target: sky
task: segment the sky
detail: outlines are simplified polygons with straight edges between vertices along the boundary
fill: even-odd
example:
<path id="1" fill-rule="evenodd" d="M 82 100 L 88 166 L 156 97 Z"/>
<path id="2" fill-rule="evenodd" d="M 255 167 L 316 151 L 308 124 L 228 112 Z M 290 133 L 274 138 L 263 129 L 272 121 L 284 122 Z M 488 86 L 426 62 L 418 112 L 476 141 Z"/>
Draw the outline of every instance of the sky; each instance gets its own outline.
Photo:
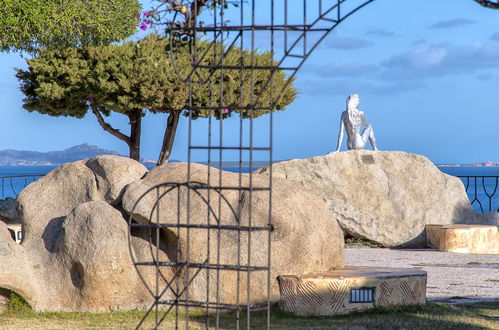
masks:
<path id="1" fill-rule="evenodd" d="M 499 11 L 481 7 L 471 0 L 410 1 L 390 0 L 375 0 L 341 23 L 319 46 L 297 74 L 295 85 L 299 93 L 297 99 L 284 111 L 275 113 L 273 117 L 273 159 L 279 160 L 310 157 L 329 153 L 336 148 L 340 116 L 345 107 L 345 101 L 349 94 L 356 93 L 360 95 L 360 109 L 364 111 L 368 122 L 373 125 L 379 150 L 394 150 L 420 154 L 439 164 L 499 161 L 498 145 L 499 133 Z M 0 95 L 3 113 L 0 134 L 0 150 L 9 149 L 45 151 L 62 150 L 78 144 L 89 143 L 127 155 L 127 145 L 104 131 L 90 112 L 84 119 L 60 118 L 28 112 L 22 109 L 23 98 L 13 67 L 26 68 L 25 60 L 19 53 L 0 54 Z M 141 153 L 143 158 L 157 159 L 160 149 L 166 121 L 166 115 L 148 115 L 144 118 Z M 181 120 L 172 155 L 172 159 L 187 160 L 187 120 Z M 254 120 L 256 143 L 265 144 L 268 124 L 268 117 Z M 239 132 L 238 119 L 224 120 L 224 137 L 230 141 Z M 127 131 L 127 120 L 116 115 L 108 119 L 113 125 Z M 207 120 L 198 120 L 194 125 L 195 132 L 203 132 L 207 124 Z M 144 9 L 150 8 L 151 1 L 142 1 Z M 193 155 L 194 160 L 204 160 L 205 155 Z M 205 135 L 194 133 L 194 138 L 203 139 Z M 231 160 L 232 155 L 225 155 L 223 160 Z M 134 39 L 144 36 L 142 31 Z"/>

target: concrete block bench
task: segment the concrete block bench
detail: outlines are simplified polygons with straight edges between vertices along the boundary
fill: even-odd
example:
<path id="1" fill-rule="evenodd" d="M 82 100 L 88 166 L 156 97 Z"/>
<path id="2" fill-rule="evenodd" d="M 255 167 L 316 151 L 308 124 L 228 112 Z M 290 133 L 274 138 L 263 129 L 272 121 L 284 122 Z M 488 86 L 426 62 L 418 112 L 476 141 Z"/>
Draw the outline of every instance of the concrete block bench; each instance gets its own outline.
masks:
<path id="1" fill-rule="evenodd" d="M 427 225 L 426 229 L 427 245 L 431 247 L 436 248 L 443 252 L 479 254 L 499 254 L 499 227 L 491 225 L 473 225 L 456 224 L 452 225 Z"/>
<path id="2" fill-rule="evenodd" d="M 426 289 L 427 275 L 425 271 L 413 269 L 365 267 L 347 267 L 342 270 L 333 270 L 317 274 L 295 275 L 282 275 L 278 277 L 280 292 L 280 305 L 283 310 L 298 315 L 318 315 L 323 316 L 341 314 L 367 309 L 379 306 L 386 307 L 401 305 L 424 304 L 426 300 Z"/>

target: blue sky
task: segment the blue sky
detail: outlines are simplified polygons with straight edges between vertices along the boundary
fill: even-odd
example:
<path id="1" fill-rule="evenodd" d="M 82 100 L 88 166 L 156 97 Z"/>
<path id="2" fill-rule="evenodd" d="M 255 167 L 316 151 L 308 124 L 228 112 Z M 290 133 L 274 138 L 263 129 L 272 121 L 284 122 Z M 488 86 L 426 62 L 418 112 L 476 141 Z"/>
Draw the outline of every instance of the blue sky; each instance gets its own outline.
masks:
<path id="1" fill-rule="evenodd" d="M 481 7 L 471 0 L 411 1 L 389 0 L 376 0 L 343 22 L 316 50 L 298 74 L 295 86 L 299 92 L 298 98 L 286 111 L 274 114 L 274 159 L 304 158 L 327 153 L 335 149 L 339 123 L 339 117 L 345 106 L 345 98 L 352 93 L 360 94 L 361 108 L 374 128 L 379 150 L 398 150 L 425 155 L 436 163 L 467 163 L 491 160 L 499 162 L 498 146 L 499 132 L 499 11 Z M 24 59 L 18 54 L 0 54 L 0 94 L 3 114 L 0 132 L 0 149 L 16 149 L 45 151 L 60 150 L 86 142 L 127 154 L 127 148 L 125 144 L 102 130 L 91 113 L 83 119 L 55 118 L 22 110 L 22 95 L 12 67 L 25 67 Z M 166 117 L 161 115 L 145 116 L 142 143 L 142 157 L 156 159 L 161 145 Z M 180 124 L 172 159 L 186 159 L 187 120 Z M 255 120 L 256 138 L 265 140 L 267 118 Z M 226 138 L 230 138 L 230 133 L 239 131 L 236 119 L 224 122 Z M 114 126 L 126 129 L 127 120 L 114 115 L 110 120 Z M 199 121 L 195 124 L 201 132 L 207 121 Z"/>

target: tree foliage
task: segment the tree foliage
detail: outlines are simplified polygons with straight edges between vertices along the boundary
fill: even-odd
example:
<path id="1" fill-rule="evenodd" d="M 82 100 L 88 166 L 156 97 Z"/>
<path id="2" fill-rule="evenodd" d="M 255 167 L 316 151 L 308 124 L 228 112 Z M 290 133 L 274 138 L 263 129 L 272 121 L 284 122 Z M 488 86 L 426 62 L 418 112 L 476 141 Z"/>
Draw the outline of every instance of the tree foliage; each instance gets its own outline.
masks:
<path id="1" fill-rule="evenodd" d="M 176 73 L 170 57 L 166 55 L 170 44 L 168 40 L 161 39 L 156 36 L 150 36 L 139 42 L 129 42 L 122 45 L 93 46 L 65 49 L 42 50 L 35 58 L 27 60 L 28 70 L 18 70 L 17 76 L 21 82 L 21 89 L 25 95 L 24 108 L 29 111 L 35 111 L 53 116 L 68 116 L 81 118 L 90 111 L 96 116 L 101 126 L 108 132 L 127 143 L 130 149 L 130 157 L 138 160 L 140 156 L 141 119 L 147 112 L 156 113 L 169 113 L 160 159 L 160 163 L 168 161 L 179 118 L 189 104 L 189 88 Z M 240 105 L 248 104 L 255 95 L 260 95 L 257 105 L 268 105 L 270 98 L 269 88 L 264 88 L 272 73 L 267 70 L 256 71 L 228 69 L 223 71 L 223 76 L 207 69 L 197 72 L 200 78 L 208 82 L 205 84 L 193 85 L 192 101 L 194 106 L 202 107 L 224 105 L 224 109 L 212 110 L 199 110 L 192 113 L 194 118 L 214 117 L 218 119 L 225 119 L 239 112 L 242 116 L 255 118 L 269 112 L 267 110 L 245 111 Z M 273 106 L 273 110 L 283 110 L 295 99 L 296 92 L 284 72 L 279 71 L 274 74 L 273 85 L 277 90 L 285 90 L 279 102 Z M 130 135 L 126 135 L 106 122 L 104 118 L 113 112 L 125 115 L 130 119 Z M 186 71 L 190 66 L 188 46 L 176 46 L 176 68 Z M 233 49 L 225 60 L 226 65 L 240 64 L 241 54 L 245 64 L 251 62 L 251 55 L 248 51 Z M 205 61 L 209 64 L 214 55 L 209 43 L 199 41 L 200 48 L 208 51 Z M 253 59 L 258 63 L 269 63 L 272 56 L 268 53 L 257 53 Z M 222 99 L 220 92 L 224 83 Z M 250 81 L 254 82 L 252 91 Z M 184 76 L 188 72 L 179 72 Z"/>
<path id="2" fill-rule="evenodd" d="M 489 1 L 491 0 L 475 0 L 476 2 L 485 7 L 496 9 L 499 9 L 499 1 L 495 0 Z"/>
<path id="3" fill-rule="evenodd" d="M 137 0 L 0 0 L 0 51 L 11 51 L 20 50 L 34 53 L 38 48 L 47 47 L 65 47 L 87 45 L 101 45 L 122 40 L 134 33 L 138 23 L 137 13 L 141 10 Z"/>

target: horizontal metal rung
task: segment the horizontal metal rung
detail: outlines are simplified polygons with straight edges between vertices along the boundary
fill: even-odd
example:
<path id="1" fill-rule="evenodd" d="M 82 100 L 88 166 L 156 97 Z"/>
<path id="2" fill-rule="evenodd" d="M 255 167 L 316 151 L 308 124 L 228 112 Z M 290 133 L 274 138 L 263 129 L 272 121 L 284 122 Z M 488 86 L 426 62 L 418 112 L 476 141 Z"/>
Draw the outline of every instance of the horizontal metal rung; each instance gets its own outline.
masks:
<path id="1" fill-rule="evenodd" d="M 193 149 L 212 150 L 244 150 L 263 151 L 271 151 L 271 148 L 265 147 L 246 147 L 226 146 L 189 146 L 189 149 Z"/>
<path id="2" fill-rule="evenodd" d="M 262 227 L 234 226 L 236 225 L 218 225 L 214 224 L 214 225 L 201 224 L 169 223 L 159 223 L 150 222 L 146 223 L 131 223 L 130 226 L 133 227 L 139 227 L 162 228 L 168 228 L 172 227 L 177 228 L 182 228 L 205 229 L 216 229 L 225 230 L 246 231 L 271 231 L 272 229 L 270 226 Z"/>
<path id="3" fill-rule="evenodd" d="M 314 28 L 312 24 L 302 25 L 297 24 L 293 25 L 236 25 L 228 26 L 230 25 L 218 26 L 208 26 L 188 28 L 188 27 L 177 28 L 173 27 L 169 27 L 169 31 L 190 31 L 207 32 L 236 31 L 300 31 L 302 32 L 307 31 L 318 32 L 329 31 L 330 29 L 322 27 L 320 28 Z"/>
<path id="4" fill-rule="evenodd" d="M 240 271 L 248 272 L 255 271 L 268 271 L 270 267 L 256 266 L 227 265 L 221 264 L 216 264 L 196 263 L 174 262 L 156 262 L 152 261 L 150 262 L 135 262 L 134 264 L 137 266 L 144 266 L 167 267 L 181 267 L 202 269 L 217 270 Z"/>
<path id="5" fill-rule="evenodd" d="M 226 190 L 245 191 L 269 191 L 271 187 L 243 187 L 215 186 L 206 185 L 194 186 L 194 185 L 189 188 L 193 189 L 197 189 L 216 190 Z M 216 169 L 213 171 L 218 171 L 221 169 Z M 246 173 L 244 174 L 248 174 L 250 173 Z M 237 172 L 234 173 L 237 174 Z"/>
<path id="6" fill-rule="evenodd" d="M 306 55 L 301 55 L 291 54 L 286 55 L 290 57 L 301 58 L 306 58 Z"/>
<path id="7" fill-rule="evenodd" d="M 198 301 L 180 300 L 170 299 L 168 300 L 162 300 L 158 301 L 158 304 L 171 305 L 177 305 L 183 307 L 202 307 L 212 309 L 221 309 L 232 310 L 247 311 L 248 305 L 237 304 L 233 304 L 210 302 L 202 302 Z M 268 307 L 264 306 L 260 307 L 253 307 L 249 306 L 251 311 L 255 311 L 253 312 L 268 310 Z"/>
<path id="8" fill-rule="evenodd" d="M 245 105 L 247 106 L 225 106 L 227 107 L 221 106 L 214 107 L 200 106 L 194 106 L 190 107 L 190 110 L 207 110 L 218 111 L 220 112 L 222 108 L 227 108 L 231 110 L 244 110 L 248 111 L 261 110 L 270 110 L 273 108 L 269 107 L 252 107 L 249 105 Z"/>
<path id="9" fill-rule="evenodd" d="M 296 67 L 291 67 L 269 66 L 253 66 L 249 65 L 241 66 L 217 65 L 204 65 L 194 64 L 193 67 L 198 68 L 205 69 L 222 70 L 271 70 L 278 71 L 276 70 L 292 71 L 296 71 L 299 69 Z"/>
<path id="10" fill-rule="evenodd" d="M 190 189 L 201 190 L 201 189 L 208 190 L 217 190 L 215 191 L 222 190 L 245 191 L 270 191 L 270 187 L 260 187 L 256 186 L 248 187 L 238 187 L 222 186 L 202 185 L 198 185 L 194 183 L 190 184 L 192 185 L 187 184 L 183 184 L 178 186 L 184 186 L 192 188 Z M 217 168 L 213 168 L 213 172 L 218 172 L 222 169 Z M 164 186 L 170 187 L 173 185 L 166 185 Z M 237 172 L 233 172 L 231 173 L 238 174 Z M 241 173 L 244 174 L 252 174 L 250 173 Z"/>
<path id="11" fill-rule="evenodd" d="M 325 17 L 321 17 L 320 19 L 326 21 L 335 23 L 339 23 L 339 20 L 335 19 L 333 19 Z"/>
<path id="12" fill-rule="evenodd" d="M 456 177 L 463 178 L 499 178 L 499 176 L 458 176 Z"/>

